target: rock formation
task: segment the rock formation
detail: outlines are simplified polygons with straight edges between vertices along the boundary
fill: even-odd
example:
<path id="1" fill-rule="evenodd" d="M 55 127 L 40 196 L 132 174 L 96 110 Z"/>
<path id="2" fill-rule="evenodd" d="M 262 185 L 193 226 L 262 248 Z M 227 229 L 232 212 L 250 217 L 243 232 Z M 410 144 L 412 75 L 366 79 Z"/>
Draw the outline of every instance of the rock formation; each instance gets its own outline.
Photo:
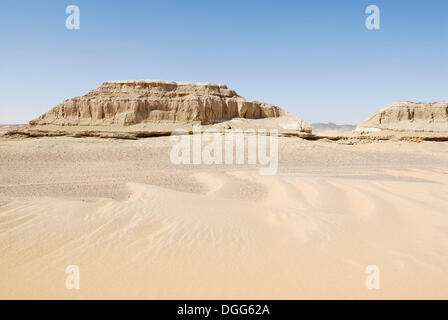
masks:
<path id="1" fill-rule="evenodd" d="M 375 132 L 388 131 L 411 132 L 448 132 L 448 102 L 434 102 L 426 103 L 406 101 L 396 103 L 392 104 L 380 110 L 369 117 L 357 127 L 356 131 L 361 132 Z"/>
<path id="2" fill-rule="evenodd" d="M 199 121 L 203 124 L 212 124 L 236 118 L 254 119 L 277 118 L 286 116 L 293 117 L 282 109 L 269 103 L 246 100 L 222 84 L 181 82 L 153 80 L 140 80 L 138 81 L 115 81 L 105 82 L 99 87 L 83 96 L 66 100 L 38 118 L 30 122 L 30 126 L 45 125 L 68 126 L 126 126 L 145 123 L 182 122 L 188 122 Z M 300 119 L 295 118 L 296 131 L 311 131 L 310 126 Z"/>

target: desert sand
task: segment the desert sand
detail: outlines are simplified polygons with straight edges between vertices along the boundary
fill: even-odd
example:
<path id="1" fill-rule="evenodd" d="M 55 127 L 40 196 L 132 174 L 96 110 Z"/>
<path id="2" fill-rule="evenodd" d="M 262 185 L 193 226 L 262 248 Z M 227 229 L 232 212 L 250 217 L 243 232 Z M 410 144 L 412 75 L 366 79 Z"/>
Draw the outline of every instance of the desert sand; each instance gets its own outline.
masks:
<path id="1" fill-rule="evenodd" d="M 275 176 L 260 176 L 256 167 L 248 165 L 175 165 L 170 162 L 169 155 L 172 144 L 167 136 L 133 140 L 60 137 L 25 138 L 19 137 L 0 137 L 0 298 L 63 299 L 144 298 L 201 299 L 331 299 L 448 298 L 448 142 L 430 142 L 382 141 L 347 145 L 325 140 L 309 141 L 295 137 L 279 137 L 279 169 Z M 381 271 L 380 290 L 368 290 L 365 285 L 367 265 L 377 265 Z M 77 265 L 80 269 L 80 290 L 66 290 L 67 265 Z"/>
<path id="2" fill-rule="evenodd" d="M 61 299 L 385 299 L 448 298 L 448 115 L 446 103 L 421 104 L 409 102 L 394 104 L 372 115 L 353 132 L 353 127 L 317 123 L 314 132 L 306 122 L 272 104 L 247 100 L 221 84 L 143 80 L 139 81 L 109 81 L 83 96 L 66 100 L 24 127 L 3 127 L 0 143 L 0 298 Z M 174 129 L 183 129 L 183 138 L 195 140 L 198 124 L 204 130 L 215 129 L 219 137 L 231 129 L 271 129 L 269 137 L 278 137 L 278 165 L 270 176 L 260 175 L 259 165 L 241 164 L 175 164 L 169 157 L 175 143 L 168 137 Z M 80 271 L 80 290 L 67 290 L 67 266 L 77 266 Z M 366 287 L 367 271 L 372 265 L 379 270 L 379 288 Z"/>

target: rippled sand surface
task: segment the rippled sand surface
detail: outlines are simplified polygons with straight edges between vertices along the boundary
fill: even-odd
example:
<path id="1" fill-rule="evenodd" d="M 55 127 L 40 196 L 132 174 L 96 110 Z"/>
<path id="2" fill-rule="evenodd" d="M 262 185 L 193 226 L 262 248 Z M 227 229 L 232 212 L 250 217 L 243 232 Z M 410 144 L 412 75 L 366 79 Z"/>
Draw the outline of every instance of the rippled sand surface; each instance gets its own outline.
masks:
<path id="1" fill-rule="evenodd" d="M 222 166 L 190 165 L 172 165 L 169 158 L 171 143 L 167 137 L 128 141 L 88 138 L 81 139 L 61 137 L 34 139 L 0 139 L 0 298 L 59 298 L 66 299 L 115 298 L 248 299 L 345 298 L 448 298 L 448 142 L 389 142 L 347 145 L 321 141 L 307 141 L 296 138 L 280 138 L 278 174 L 271 176 L 261 176 L 256 168 L 249 165 Z M 66 269 L 68 265 L 78 265 L 80 272 L 80 290 L 66 290 Z M 367 265 L 377 265 L 380 271 L 380 290 L 368 290 L 365 285 Z"/>

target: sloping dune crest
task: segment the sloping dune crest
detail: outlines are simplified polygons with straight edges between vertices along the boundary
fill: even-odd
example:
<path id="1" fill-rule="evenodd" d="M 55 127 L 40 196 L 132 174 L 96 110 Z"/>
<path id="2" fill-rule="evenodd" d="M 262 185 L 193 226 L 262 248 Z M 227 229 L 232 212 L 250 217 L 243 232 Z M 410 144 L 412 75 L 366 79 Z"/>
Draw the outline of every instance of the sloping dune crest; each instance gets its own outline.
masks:
<path id="1" fill-rule="evenodd" d="M 448 295 L 447 217 L 448 172 L 433 170 L 385 170 L 380 175 L 374 171 L 367 180 L 345 177 L 315 177 L 308 175 L 278 175 L 274 177 L 263 177 L 251 172 L 237 171 L 216 173 L 202 172 L 194 174 L 194 178 L 204 183 L 209 191 L 204 194 L 182 192 L 146 184 L 129 183 L 130 197 L 122 201 L 109 199 L 87 202 L 48 198 L 20 202 L 14 201 L 0 208 L 0 298 L 271 298 L 440 298 Z M 370 291 L 365 288 L 365 267 L 372 264 L 378 265 L 382 272 L 381 291 Z M 66 290 L 65 285 L 65 267 L 78 264 L 81 274 L 81 290 Z M 243 186 L 263 196 L 258 199 L 245 198 Z"/>

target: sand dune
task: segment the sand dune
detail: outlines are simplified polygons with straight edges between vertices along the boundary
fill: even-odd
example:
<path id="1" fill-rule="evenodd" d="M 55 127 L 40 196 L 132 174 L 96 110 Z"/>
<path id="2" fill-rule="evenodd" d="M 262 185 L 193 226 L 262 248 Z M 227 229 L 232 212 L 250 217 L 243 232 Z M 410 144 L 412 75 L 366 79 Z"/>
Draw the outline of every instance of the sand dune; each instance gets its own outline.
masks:
<path id="1" fill-rule="evenodd" d="M 281 137 L 279 173 L 274 176 L 262 176 L 252 167 L 177 167 L 169 163 L 165 151 L 169 149 L 168 138 L 157 138 L 122 142 L 94 139 L 45 138 L 1 141 L 0 201 L 5 205 L 0 207 L 0 298 L 225 298 L 373 298 L 448 298 L 448 186 L 448 146 L 443 143 L 383 143 L 349 146 Z M 78 265 L 81 273 L 81 290 L 67 290 L 65 269 L 68 265 Z M 381 290 L 367 290 L 365 268 L 373 264 L 381 269 Z"/>

